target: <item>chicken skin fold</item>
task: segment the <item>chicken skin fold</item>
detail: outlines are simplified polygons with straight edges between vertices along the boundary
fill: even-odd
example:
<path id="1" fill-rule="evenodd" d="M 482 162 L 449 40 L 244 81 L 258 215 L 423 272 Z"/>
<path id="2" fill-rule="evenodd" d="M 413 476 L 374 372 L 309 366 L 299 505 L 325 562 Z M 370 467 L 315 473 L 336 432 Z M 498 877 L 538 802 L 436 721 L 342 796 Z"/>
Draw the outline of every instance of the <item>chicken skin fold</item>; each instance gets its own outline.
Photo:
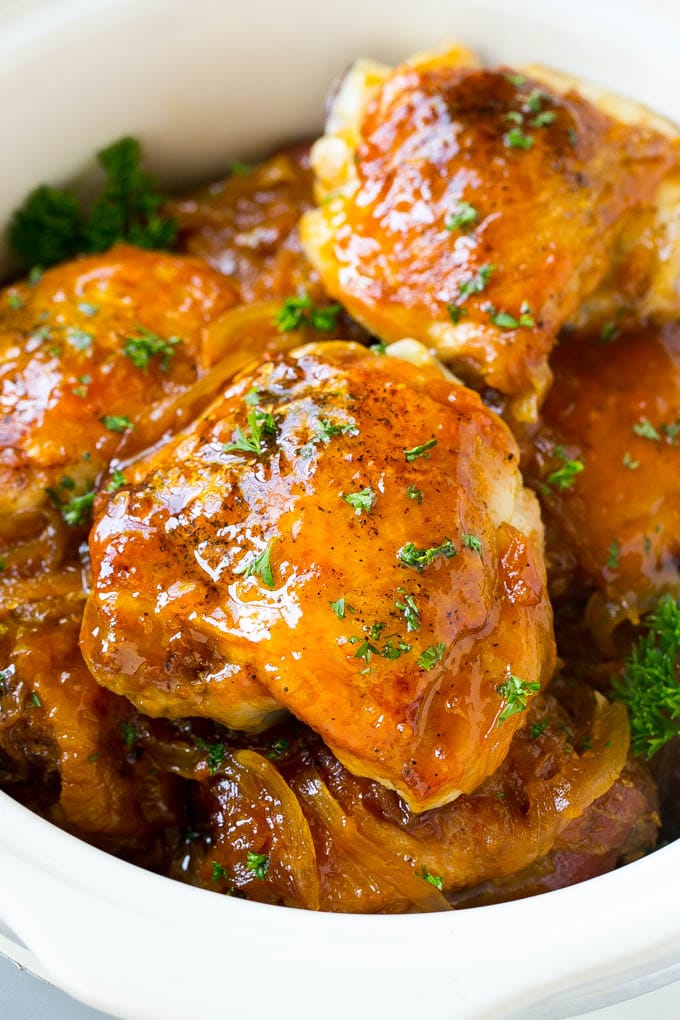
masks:
<path id="1" fill-rule="evenodd" d="M 534 496 L 522 486 L 516 443 L 505 425 L 469 390 L 445 377 L 436 363 L 376 355 L 353 343 L 308 345 L 262 363 L 239 377 L 194 425 L 137 468 L 136 483 L 120 490 L 103 505 L 90 536 L 93 581 L 80 641 L 94 678 L 151 715 L 208 717 L 237 729 L 256 731 L 269 727 L 283 707 L 316 730 L 349 770 L 396 789 L 416 812 L 439 805 L 473 789 L 500 764 L 531 700 L 548 681 L 554 666 L 552 616 L 546 590 L 540 517 Z"/>
<path id="2" fill-rule="evenodd" d="M 301 218 L 301 239 L 328 292 L 368 329 L 387 341 L 408 335 L 430 346 L 464 378 L 483 383 L 511 396 L 514 417 L 532 421 L 550 380 L 547 358 L 557 333 L 606 275 L 615 239 L 636 210 L 653 202 L 661 181 L 678 159 L 674 139 L 656 126 L 619 120 L 572 90 L 563 92 L 542 80 L 505 69 L 482 69 L 470 54 L 457 48 L 446 55 L 417 57 L 393 70 L 361 61 L 349 73 L 334 102 L 324 136 L 313 149 L 319 207 Z"/>

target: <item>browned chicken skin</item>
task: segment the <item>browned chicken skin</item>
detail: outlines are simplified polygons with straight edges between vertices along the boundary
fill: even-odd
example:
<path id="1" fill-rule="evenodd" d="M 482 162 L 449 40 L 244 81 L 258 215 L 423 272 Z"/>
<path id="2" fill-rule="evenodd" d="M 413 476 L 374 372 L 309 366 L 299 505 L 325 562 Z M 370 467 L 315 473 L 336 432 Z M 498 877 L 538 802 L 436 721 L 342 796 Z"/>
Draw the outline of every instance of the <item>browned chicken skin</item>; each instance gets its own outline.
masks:
<path id="1" fill-rule="evenodd" d="M 396 788 L 417 811 L 473 789 L 503 759 L 528 699 L 549 679 L 554 662 L 550 607 L 546 597 L 540 521 L 517 470 L 517 448 L 508 430 L 472 392 L 443 378 L 439 369 L 374 355 L 355 345 L 338 343 L 307 347 L 254 369 L 234 384 L 190 431 L 151 459 L 139 484 L 117 494 L 104 509 L 91 534 L 93 589 L 81 636 L 85 657 L 96 678 L 152 715 L 204 715 L 240 729 L 262 728 L 281 704 L 318 731 L 349 768 Z M 260 428 L 259 454 L 252 450 L 254 427 Z M 523 688 L 520 705 L 510 689 L 515 682 Z"/>
<path id="2" fill-rule="evenodd" d="M 52 490 L 54 502 L 62 503 L 89 490 L 114 457 L 128 456 L 156 442 L 177 423 L 173 410 L 178 397 L 195 383 L 202 370 L 202 342 L 207 325 L 235 303 L 236 297 L 227 281 L 199 260 L 120 246 L 105 254 L 76 260 L 48 271 L 33 285 L 25 283 L 7 289 L 0 313 L 0 520 L 38 512 L 49 500 L 46 490 Z"/>
<path id="3" fill-rule="evenodd" d="M 680 325 L 672 324 L 662 328 L 648 328 L 609 337 L 608 343 L 600 336 L 565 337 L 552 356 L 555 382 L 543 409 L 542 423 L 530 454 L 529 475 L 539 489 L 547 517 L 550 555 L 553 562 L 552 583 L 556 595 L 563 595 L 575 582 L 600 592 L 590 609 L 594 616 L 606 616 L 613 624 L 626 617 L 636 623 L 640 614 L 651 610 L 665 590 L 677 597 L 680 590 L 678 559 L 680 552 Z M 583 469 L 571 475 L 564 465 L 571 461 L 581 464 Z"/>
<path id="4" fill-rule="evenodd" d="M 358 85 L 359 98 L 341 90 L 326 136 L 313 150 L 322 206 L 302 218 L 302 240 L 326 287 L 361 323 L 387 341 L 408 335 L 432 346 L 465 377 L 476 377 L 514 398 L 513 414 L 531 420 L 549 381 L 547 357 L 558 330 L 604 277 L 615 238 L 633 210 L 653 200 L 660 181 L 677 159 L 671 139 L 649 127 L 618 122 L 572 91 L 562 94 L 539 81 L 509 71 L 480 69 L 457 50 L 450 58 L 416 60 L 375 76 L 376 81 Z"/>

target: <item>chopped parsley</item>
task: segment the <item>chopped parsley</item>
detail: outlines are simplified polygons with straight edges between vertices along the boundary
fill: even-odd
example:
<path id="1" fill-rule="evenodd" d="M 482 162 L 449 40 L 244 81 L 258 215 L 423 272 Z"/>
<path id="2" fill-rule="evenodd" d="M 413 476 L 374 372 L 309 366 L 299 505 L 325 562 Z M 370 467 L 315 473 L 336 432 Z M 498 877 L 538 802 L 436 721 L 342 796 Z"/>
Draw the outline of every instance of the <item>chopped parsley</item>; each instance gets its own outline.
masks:
<path id="1" fill-rule="evenodd" d="M 530 120 L 530 126 L 538 128 L 549 125 L 554 122 L 557 116 L 556 112 L 551 110 L 552 111 L 542 111 Z"/>
<path id="2" fill-rule="evenodd" d="M 443 889 L 443 880 L 440 876 L 429 873 L 424 864 L 421 870 L 417 875 L 429 884 L 433 886 L 441 892 Z"/>
<path id="3" fill-rule="evenodd" d="M 273 589 L 275 586 L 274 578 L 270 562 L 271 548 L 271 543 L 257 556 L 252 559 L 246 564 L 234 570 L 237 575 L 242 574 L 246 578 L 253 576 L 259 576 L 264 584 L 268 587 Z"/>
<path id="4" fill-rule="evenodd" d="M 534 141 L 533 137 L 524 133 L 520 126 L 514 126 L 507 131 L 503 137 L 504 144 L 508 147 L 524 150 L 528 150 L 532 148 Z"/>
<path id="5" fill-rule="evenodd" d="M 412 462 L 420 457 L 429 458 L 429 451 L 434 448 L 437 444 L 436 438 L 432 438 L 425 443 L 410 449 L 405 449 L 403 450 L 405 458 L 407 462 Z"/>
<path id="6" fill-rule="evenodd" d="M 664 595 L 653 612 L 642 623 L 647 632 L 638 640 L 625 664 L 622 676 L 612 681 L 615 694 L 627 707 L 630 720 L 633 753 L 649 759 L 669 741 L 680 734 L 680 683 L 678 677 L 678 659 L 680 652 L 680 604 L 669 595 Z"/>
<path id="7" fill-rule="evenodd" d="M 33 691 L 30 696 L 30 703 L 31 707 L 42 707 L 42 703 L 40 698 L 36 691 Z"/>
<path id="8" fill-rule="evenodd" d="M 227 873 L 223 865 L 213 860 L 211 863 L 212 873 L 211 877 L 213 882 L 216 882 L 227 879 Z"/>
<path id="9" fill-rule="evenodd" d="M 521 328 L 531 328 L 535 326 L 535 322 L 528 304 L 525 301 L 520 308 L 520 314 L 518 318 L 504 311 L 497 312 L 493 307 L 489 307 L 489 312 L 492 323 L 502 329 L 507 330 Z"/>
<path id="10" fill-rule="evenodd" d="M 469 203 L 464 201 L 460 201 L 455 210 L 445 224 L 447 230 L 451 231 L 473 226 L 478 221 L 479 215 L 477 209 Z"/>
<path id="11" fill-rule="evenodd" d="M 526 78 L 523 74 L 519 73 L 510 73 L 505 76 L 507 81 L 511 83 L 513 86 L 518 87 L 526 83 Z"/>
<path id="12" fill-rule="evenodd" d="M 108 493 L 114 493 L 126 484 L 126 479 L 123 473 L 119 469 L 115 469 L 104 491 Z"/>
<path id="13" fill-rule="evenodd" d="M 218 743 L 210 744 L 202 739 L 197 739 L 197 745 L 198 749 L 206 752 L 206 762 L 211 775 L 215 775 L 223 763 L 226 751 L 226 745 L 222 743 Z"/>
<path id="14" fill-rule="evenodd" d="M 97 751 L 90 754 L 87 759 L 88 763 L 94 764 L 100 759 L 101 755 L 101 751 Z"/>
<path id="15" fill-rule="evenodd" d="M 362 641 L 354 654 L 354 658 L 363 660 L 367 666 L 370 663 L 372 655 L 380 655 L 380 649 L 368 640 L 368 638 L 360 639 L 350 639 L 351 643 Z"/>
<path id="16" fill-rule="evenodd" d="M 285 738 L 279 738 L 271 742 L 270 749 L 267 753 L 267 757 L 271 760 L 277 758 L 285 753 L 289 746 L 289 741 Z"/>
<path id="17" fill-rule="evenodd" d="M 423 499 L 423 491 L 413 485 L 409 485 L 406 491 L 407 498 L 411 500 L 415 500 L 420 505 L 422 505 Z"/>
<path id="18" fill-rule="evenodd" d="M 382 657 L 391 660 L 397 659 L 412 650 L 412 645 L 402 640 L 398 635 L 394 635 L 387 638 L 380 653 Z"/>
<path id="19" fill-rule="evenodd" d="M 459 293 L 461 297 L 465 297 L 482 293 L 485 289 L 493 272 L 498 268 L 493 264 L 486 264 L 481 266 L 475 275 L 464 280 L 459 287 Z"/>
<path id="20" fill-rule="evenodd" d="M 336 304 L 320 307 L 315 306 L 307 293 L 303 291 L 301 295 L 287 298 L 275 317 L 275 324 L 280 334 L 308 327 L 314 328 L 320 331 L 329 332 L 336 328 L 338 316 L 342 310 L 341 305 Z"/>
<path id="21" fill-rule="evenodd" d="M 627 468 L 631 470 L 636 470 L 640 466 L 640 462 L 632 458 L 631 454 L 627 451 L 625 451 L 623 459 L 623 465 Z"/>
<path id="22" fill-rule="evenodd" d="M 271 864 L 268 856 L 263 854 L 259 854 L 249 851 L 247 855 L 246 864 L 248 870 L 252 872 L 258 880 L 264 880 Z"/>
<path id="23" fill-rule="evenodd" d="M 253 173 L 256 168 L 254 164 L 236 160 L 229 163 L 228 168 L 229 172 L 233 176 L 243 177 L 248 176 Z"/>
<path id="24" fill-rule="evenodd" d="M 120 433 L 133 430 L 135 426 L 133 422 L 127 417 L 123 415 L 106 415 L 101 418 L 102 422 L 107 429 L 114 432 Z"/>
<path id="25" fill-rule="evenodd" d="M 506 703 L 498 719 L 498 725 L 502 724 L 507 719 L 526 710 L 528 701 L 528 694 L 540 691 L 540 682 L 528 682 L 510 673 L 506 681 L 495 688 L 497 692 Z"/>
<path id="26" fill-rule="evenodd" d="M 354 421 L 340 424 L 331 422 L 329 419 L 320 419 L 318 427 L 314 437 L 323 443 L 328 444 L 332 438 L 342 435 L 356 436 L 360 433 Z"/>
<path id="27" fill-rule="evenodd" d="M 678 437 L 680 434 L 680 420 L 677 420 L 671 423 L 666 423 L 661 425 L 661 429 L 665 436 L 667 438 L 671 445 L 676 445 Z"/>
<path id="28" fill-rule="evenodd" d="M 387 344 L 380 340 L 370 345 L 369 349 L 371 353 L 377 356 L 384 355 L 387 349 Z"/>
<path id="29" fill-rule="evenodd" d="M 395 600 L 395 605 L 398 610 L 403 613 L 407 627 L 407 631 L 414 632 L 420 630 L 420 612 L 413 595 L 407 594 L 401 587 L 398 592 L 404 596 L 403 601 Z"/>
<path id="30" fill-rule="evenodd" d="M 449 314 L 451 321 L 454 325 L 458 324 L 461 318 L 467 314 L 467 310 L 465 308 L 453 303 L 447 303 L 446 308 Z"/>
<path id="31" fill-rule="evenodd" d="M 12 292 L 7 295 L 7 299 L 9 307 L 13 310 L 20 310 L 24 304 L 23 299 L 20 294 L 15 292 Z"/>
<path id="32" fill-rule="evenodd" d="M 561 491 L 569 490 L 573 486 L 576 476 L 584 470 L 584 465 L 582 461 L 569 459 L 566 455 L 564 448 L 562 445 L 556 447 L 554 452 L 556 457 L 560 458 L 563 462 L 562 466 L 549 474 L 545 484 Z"/>
<path id="33" fill-rule="evenodd" d="M 236 428 L 232 442 L 223 445 L 223 452 L 248 452 L 260 457 L 263 453 L 265 440 L 275 435 L 277 430 L 276 422 L 272 414 L 251 405 L 247 418 L 250 435 L 246 435 L 240 427 Z M 245 402 L 253 404 L 247 397 Z"/>
<path id="34" fill-rule="evenodd" d="M 123 349 L 123 354 L 130 359 L 135 366 L 143 371 L 147 371 L 152 359 L 156 357 L 160 357 L 160 367 L 162 372 L 168 372 L 171 359 L 175 352 L 175 347 L 182 342 L 180 338 L 173 336 L 166 339 L 143 327 L 137 327 L 137 335 L 126 339 Z"/>
<path id="35" fill-rule="evenodd" d="M 126 137 L 98 152 L 97 157 L 106 177 L 102 192 L 88 210 L 83 207 L 73 192 L 43 185 L 31 192 L 22 208 L 15 212 L 10 225 L 9 237 L 12 248 L 25 264 L 46 267 L 62 262 L 80 253 L 105 251 L 118 241 L 127 241 L 139 247 L 154 249 L 168 248 L 174 241 L 176 230 L 175 221 L 159 212 L 166 198 L 157 191 L 155 179 L 141 171 L 139 164 L 141 156 L 140 145 L 135 139 Z"/>
<path id="36" fill-rule="evenodd" d="M 46 491 L 54 504 L 60 512 L 65 522 L 71 526 L 79 526 L 85 523 L 90 515 L 96 493 L 94 489 L 90 491 L 74 497 L 67 502 L 62 502 L 57 491 L 48 488 Z M 59 485 L 59 489 L 72 489 L 75 484 L 71 478 L 63 478 Z"/>
<path id="37" fill-rule="evenodd" d="M 618 570 L 620 565 L 619 561 L 620 553 L 620 544 L 618 540 L 614 540 L 611 544 L 608 550 L 608 557 L 606 565 L 609 570 Z"/>
<path id="38" fill-rule="evenodd" d="M 639 436 L 654 441 L 661 441 L 661 436 L 655 427 L 651 424 L 647 418 L 641 418 L 640 421 L 632 426 L 632 431 Z"/>
<path id="39" fill-rule="evenodd" d="M 473 534 L 463 533 L 462 536 L 462 543 L 464 548 L 467 548 L 481 555 L 482 549 L 482 544 L 479 538 Z"/>
<path id="40" fill-rule="evenodd" d="M 358 516 L 364 511 L 369 513 L 375 504 L 376 496 L 372 488 L 367 487 L 355 493 L 341 494 L 341 498 L 353 508 Z"/>
<path id="41" fill-rule="evenodd" d="M 429 671 L 441 662 L 447 646 L 443 643 L 437 643 L 425 649 L 419 656 L 417 661 L 420 668 Z"/>
<path id="42" fill-rule="evenodd" d="M 543 735 L 547 728 L 549 723 L 547 719 L 541 721 L 532 723 L 529 731 L 529 735 L 532 740 L 534 740 Z"/>
<path id="43" fill-rule="evenodd" d="M 125 721 L 121 721 L 120 726 L 121 734 L 124 746 L 130 750 L 136 743 L 138 739 L 138 733 L 135 726 Z"/>
<path id="44" fill-rule="evenodd" d="M 330 607 L 338 618 L 339 619 L 344 619 L 347 612 L 354 613 L 355 611 L 351 605 L 347 604 L 345 598 L 343 597 L 334 602 L 332 601 L 329 602 Z"/>
<path id="45" fill-rule="evenodd" d="M 421 570 L 430 565 L 437 557 L 442 555 L 448 558 L 455 556 L 458 550 L 449 538 L 445 538 L 443 542 L 438 546 L 426 548 L 417 548 L 414 543 L 407 543 L 399 549 L 397 555 L 398 559 L 403 566 Z"/>

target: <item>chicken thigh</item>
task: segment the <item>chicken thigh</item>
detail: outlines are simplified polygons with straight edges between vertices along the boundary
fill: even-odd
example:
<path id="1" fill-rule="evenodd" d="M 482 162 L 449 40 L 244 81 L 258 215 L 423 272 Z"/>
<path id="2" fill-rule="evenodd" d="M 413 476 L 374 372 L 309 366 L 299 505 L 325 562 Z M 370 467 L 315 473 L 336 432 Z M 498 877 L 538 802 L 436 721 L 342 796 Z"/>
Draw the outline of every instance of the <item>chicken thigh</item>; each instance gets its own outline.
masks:
<path id="1" fill-rule="evenodd" d="M 431 360 L 417 365 L 342 342 L 308 346 L 264 362 L 242 376 L 191 428 L 138 468 L 138 483 L 119 490 L 102 509 L 91 534 L 93 584 L 84 619 L 81 648 L 96 679 L 152 715 L 210 717 L 234 728 L 256 730 L 269 726 L 282 705 L 318 732 L 348 768 L 397 790 L 416 811 L 444 803 L 477 786 L 502 761 L 530 700 L 550 678 L 554 663 L 551 609 L 546 593 L 540 520 L 534 496 L 522 487 L 516 444 L 506 426 L 469 390 L 445 377 Z"/>
<path id="2" fill-rule="evenodd" d="M 653 203 L 661 182 L 678 160 L 674 132 L 662 121 L 629 123 L 571 90 L 562 91 L 534 71 L 532 78 L 506 69 L 480 69 L 470 53 L 457 49 L 441 56 L 420 56 L 394 70 L 363 62 L 351 69 L 334 102 L 325 134 L 313 150 L 319 208 L 302 216 L 301 235 L 308 255 L 318 270 L 325 288 L 370 330 L 387 341 L 408 335 L 430 345 L 466 379 L 479 379 L 513 398 L 511 409 L 516 419 L 532 420 L 550 379 L 547 358 L 557 333 L 606 275 L 616 237 L 638 209 Z"/>

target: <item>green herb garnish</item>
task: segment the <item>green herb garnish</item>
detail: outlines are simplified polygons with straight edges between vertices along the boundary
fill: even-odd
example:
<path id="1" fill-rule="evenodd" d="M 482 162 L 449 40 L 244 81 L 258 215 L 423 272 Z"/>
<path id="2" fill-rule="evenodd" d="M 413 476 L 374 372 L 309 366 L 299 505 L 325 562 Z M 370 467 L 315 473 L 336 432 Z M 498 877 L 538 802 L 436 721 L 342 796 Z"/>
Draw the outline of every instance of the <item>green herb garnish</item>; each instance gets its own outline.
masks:
<path id="1" fill-rule="evenodd" d="M 338 316 L 342 310 L 341 305 L 336 304 L 320 307 L 315 306 L 308 294 L 305 292 L 298 296 L 287 298 L 275 317 L 275 324 L 281 333 L 293 331 L 307 327 L 311 327 L 321 331 L 329 332 L 336 328 Z"/>
<path id="2" fill-rule="evenodd" d="M 467 548 L 481 555 L 482 549 L 482 544 L 479 538 L 473 534 L 463 533 L 462 536 L 462 543 L 464 548 Z"/>
<path id="3" fill-rule="evenodd" d="M 524 133 L 518 125 L 510 129 L 504 134 L 503 139 L 505 145 L 510 148 L 515 148 L 525 150 L 531 149 L 534 143 L 533 137 Z"/>
<path id="4" fill-rule="evenodd" d="M 437 875 L 430 874 L 424 864 L 421 870 L 417 875 L 433 886 L 441 892 L 443 889 L 443 879 Z"/>
<path id="5" fill-rule="evenodd" d="M 447 646 L 443 643 L 437 643 L 425 649 L 419 656 L 417 661 L 420 668 L 429 671 L 435 667 L 442 659 Z"/>
<path id="6" fill-rule="evenodd" d="M 569 459 L 566 455 L 563 446 L 558 446 L 553 453 L 563 461 L 562 466 L 549 474 L 545 484 L 561 491 L 565 491 L 573 486 L 576 476 L 584 470 L 584 465 L 582 461 Z"/>
<path id="7" fill-rule="evenodd" d="M 258 555 L 252 559 L 246 564 L 234 570 L 234 573 L 238 575 L 242 574 L 246 578 L 253 576 L 259 576 L 264 584 L 268 587 L 273 589 L 275 586 L 274 578 L 270 562 L 271 548 L 271 544 Z"/>
<path id="8" fill-rule="evenodd" d="M 669 595 L 664 595 L 653 612 L 644 619 L 643 626 L 647 631 L 638 641 L 626 662 L 622 676 L 612 681 L 615 694 L 627 707 L 630 720 L 632 748 L 634 753 L 649 759 L 667 743 L 680 734 L 680 685 L 678 675 L 678 659 L 680 651 L 680 604 Z"/>
<path id="9" fill-rule="evenodd" d="M 450 231 L 461 229 L 474 225 L 477 221 L 479 217 L 477 209 L 469 203 L 464 201 L 460 201 L 455 210 L 445 224 L 446 229 Z"/>
<path id="10" fill-rule="evenodd" d="M 180 338 L 173 336 L 166 339 L 142 327 L 138 327 L 136 336 L 127 338 L 123 348 L 123 354 L 129 358 L 137 368 L 146 371 L 152 359 L 160 356 L 160 367 L 162 372 L 168 372 L 170 361 L 175 352 L 175 347 L 182 342 Z"/>
<path id="11" fill-rule="evenodd" d="M 138 733 L 135 726 L 125 721 L 120 721 L 120 728 L 124 746 L 129 749 L 134 746 L 138 739 Z"/>
<path id="12" fill-rule="evenodd" d="M 432 438 L 425 443 L 410 449 L 405 449 L 403 450 L 405 458 L 407 462 L 412 462 L 420 457 L 429 458 L 429 451 L 437 445 L 437 440 Z"/>
<path id="13" fill-rule="evenodd" d="M 414 632 L 420 630 L 420 612 L 413 595 L 405 593 L 404 589 L 400 588 L 399 593 L 404 595 L 403 601 L 395 600 L 395 605 L 398 610 L 403 613 L 407 626 L 407 631 Z"/>
<path id="14" fill-rule="evenodd" d="M 464 297 L 482 293 L 486 287 L 492 274 L 498 267 L 493 264 L 487 264 L 480 267 L 476 274 L 468 278 L 461 283 L 459 287 L 459 294 Z"/>
<path id="15" fill-rule="evenodd" d="M 357 492 L 348 494 L 341 494 L 341 498 L 353 508 L 358 516 L 365 510 L 368 514 L 375 504 L 376 496 L 374 492 L 369 486 Z"/>
<path id="16" fill-rule="evenodd" d="M 403 566 L 421 570 L 430 565 L 440 555 L 450 558 L 456 555 L 457 550 L 451 539 L 445 538 L 443 542 L 438 546 L 426 548 L 417 548 L 414 543 L 407 543 L 398 550 L 397 557 Z"/>
<path id="17" fill-rule="evenodd" d="M 107 429 L 114 432 L 120 433 L 133 430 L 135 426 L 133 422 L 127 417 L 123 415 L 106 415 L 101 418 L 102 422 Z"/>
<path id="18" fill-rule="evenodd" d="M 29 195 L 23 207 L 15 213 L 10 224 L 9 237 L 13 249 L 25 264 L 49 267 L 81 253 L 105 251 L 116 242 L 126 241 L 144 248 L 167 248 L 173 243 L 176 232 L 175 221 L 159 212 L 166 198 L 157 192 L 155 179 L 141 171 L 139 165 L 141 153 L 139 143 L 133 138 L 123 138 L 99 152 L 97 158 L 106 175 L 104 186 L 100 195 L 87 211 L 72 192 L 45 186 L 39 187 Z"/>
<path id="19" fill-rule="evenodd" d="M 259 854 L 249 851 L 247 855 L 246 866 L 259 880 L 264 880 L 269 869 L 270 863 L 269 857 L 263 854 Z"/>
<path id="20" fill-rule="evenodd" d="M 661 436 L 655 427 L 651 424 L 647 418 L 642 418 L 640 421 L 632 426 L 632 431 L 639 436 L 654 441 L 661 441 Z"/>
<path id="21" fill-rule="evenodd" d="M 423 491 L 413 485 L 409 485 L 406 491 L 407 498 L 413 500 L 417 501 L 418 505 L 422 505 L 423 499 Z"/>
<path id="22" fill-rule="evenodd" d="M 540 691 L 540 682 L 528 682 L 510 673 L 506 681 L 495 689 L 506 703 L 498 719 L 498 726 L 509 718 L 526 710 L 528 701 L 528 694 Z"/>
<path id="23" fill-rule="evenodd" d="M 608 557 L 606 565 L 609 570 L 619 570 L 620 543 L 615 539 L 611 544 L 608 551 Z"/>

